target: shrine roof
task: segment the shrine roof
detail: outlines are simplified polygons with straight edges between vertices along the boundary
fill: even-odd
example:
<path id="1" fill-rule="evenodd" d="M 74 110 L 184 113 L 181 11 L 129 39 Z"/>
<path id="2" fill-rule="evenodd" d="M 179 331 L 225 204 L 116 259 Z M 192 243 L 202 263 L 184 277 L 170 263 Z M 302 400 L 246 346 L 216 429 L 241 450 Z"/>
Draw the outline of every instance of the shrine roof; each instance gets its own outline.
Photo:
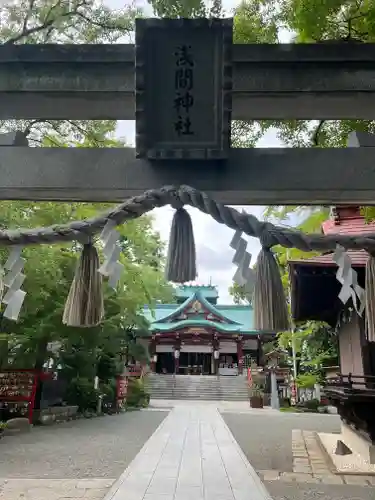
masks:
<path id="1" fill-rule="evenodd" d="M 163 332 L 167 332 L 181 329 L 185 327 L 205 327 L 215 329 L 221 332 L 248 334 L 258 335 L 257 331 L 253 329 L 253 308 L 249 305 L 229 305 L 213 304 L 208 301 L 198 287 L 182 304 L 157 304 L 153 309 L 148 306 L 144 306 L 143 311 L 144 318 L 150 323 L 149 329 L 150 333 Z"/>
<path id="2" fill-rule="evenodd" d="M 337 264 L 333 260 L 333 251 L 324 254 L 304 259 L 288 260 L 291 281 L 292 301 L 292 312 L 294 319 L 298 321 L 313 320 L 325 321 L 332 325 L 336 324 L 337 316 L 342 308 L 342 304 L 338 297 L 342 285 L 336 279 Z M 337 234 L 354 235 L 375 233 L 375 223 L 367 223 L 360 211 L 359 207 L 347 206 L 339 206 L 334 208 L 330 218 L 322 223 L 321 231 L 325 234 Z M 364 250 L 347 251 L 353 266 L 357 271 L 359 284 L 364 287 L 364 271 L 368 256 Z"/>
<path id="3" fill-rule="evenodd" d="M 375 234 L 375 223 L 367 223 L 360 211 L 359 207 L 352 207 L 340 206 L 335 209 L 335 216 L 327 220 L 322 223 L 322 234 L 357 235 Z M 333 252 L 329 252 L 321 255 L 305 259 L 298 259 L 288 261 L 290 265 L 299 264 L 322 266 L 337 266 L 333 259 Z M 351 250 L 347 252 L 350 257 L 353 267 L 365 267 L 368 257 L 368 253 L 364 250 L 359 250 L 355 251 Z"/>

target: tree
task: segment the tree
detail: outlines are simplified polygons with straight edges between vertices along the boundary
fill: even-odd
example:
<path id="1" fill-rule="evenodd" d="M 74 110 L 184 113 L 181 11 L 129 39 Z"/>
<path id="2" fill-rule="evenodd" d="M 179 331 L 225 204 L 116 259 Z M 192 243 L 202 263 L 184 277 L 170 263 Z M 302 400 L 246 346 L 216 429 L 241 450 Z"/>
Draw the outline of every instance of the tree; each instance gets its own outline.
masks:
<path id="1" fill-rule="evenodd" d="M 323 323 L 314 321 L 308 321 L 295 325 L 294 331 L 279 332 L 278 337 L 278 345 L 289 353 L 289 365 L 293 366 L 292 352 L 293 354 L 293 343 L 297 359 L 297 372 L 320 372 L 322 365 L 326 360 L 338 357 L 338 351 L 337 340 L 332 329 L 327 325 Z M 280 246 L 276 246 L 272 249 L 276 254 L 279 265 L 282 280 L 286 296 L 289 297 L 290 284 L 288 268 L 288 261 L 312 257 L 318 253 L 314 252 L 303 252 L 297 249 L 287 249 Z M 296 228 L 305 232 L 310 232 L 319 230 L 322 222 L 326 219 L 328 210 L 324 209 L 319 211 L 315 211 L 310 214 L 303 223 Z M 244 288 L 233 283 L 229 290 L 235 303 L 243 303 L 247 298 Z"/>
<path id="2" fill-rule="evenodd" d="M 122 252 L 121 260 L 125 267 L 125 272 L 117 294 L 107 288 L 105 293 L 106 319 L 100 327 L 84 330 L 73 329 L 62 325 L 61 318 L 65 300 L 70 286 L 78 253 L 81 248 L 76 243 L 56 246 L 47 245 L 24 249 L 23 253 L 26 258 L 26 280 L 24 286 L 27 293 L 20 320 L 17 324 L 3 320 L 2 329 L 8 333 L 0 339 L 0 363 L 5 364 L 11 357 L 14 366 L 42 366 L 48 357 L 55 357 L 72 376 L 91 378 L 95 371 L 119 353 L 129 341 L 132 332 L 138 327 L 144 328 L 144 320 L 139 312 L 145 303 L 153 304 L 157 300 L 170 300 L 171 289 L 162 276 L 163 250 L 160 236 L 152 229 L 152 217 L 145 216 L 129 222 L 120 229 Z M 127 7 L 119 11 L 114 11 L 99 2 L 92 0 L 19 0 L 3 7 L 0 23 L 0 41 L 7 44 L 38 43 L 115 43 L 122 37 L 130 36 L 134 28 L 134 17 L 142 13 L 136 8 Z M 1 131 L 21 129 L 28 135 L 31 145 L 46 147 L 113 147 L 122 145 L 115 137 L 116 121 L 81 121 L 25 120 L 21 121 L 6 121 L 1 124 Z M 0 202 L 1 208 L 0 224 L 4 227 L 32 227 L 56 224 L 75 219 L 91 217 L 98 211 L 108 208 L 109 204 L 75 203 L 61 203 Z M 61 354 L 47 353 L 47 344 L 54 339 L 62 342 Z M 0 257 L 5 258 L 6 252 L 0 249 Z"/>
<path id="3" fill-rule="evenodd" d="M 119 10 L 113 10 L 100 1 L 90 0 L 16 0 L 11 3 L 2 6 L 0 24 L 0 42 L 7 44 L 52 43 L 90 43 L 115 43 L 124 37 L 130 37 L 134 29 L 134 18 L 143 14 L 140 10 L 131 5 Z M 56 136 L 67 142 L 72 141 L 82 141 L 87 138 L 98 147 L 103 147 L 102 141 L 105 136 L 108 140 L 108 133 L 114 134 L 116 126 L 116 121 L 90 121 L 68 120 L 61 121 L 47 120 L 25 120 L 15 121 L 9 120 L 1 124 L 1 131 L 12 129 L 24 130 L 29 136 L 31 145 L 39 145 L 46 134 L 50 134 L 51 140 Z"/>
<path id="4" fill-rule="evenodd" d="M 276 8 L 274 3 L 267 0 L 246 0 L 235 12 L 236 18 L 240 18 L 243 24 L 252 28 L 252 41 L 262 42 L 265 32 L 276 30 L 289 30 L 293 43 L 306 43 L 338 41 L 345 43 L 375 42 L 375 0 L 282 0 Z M 260 130 L 262 135 L 271 127 L 275 129 L 280 140 L 288 146 L 297 147 L 345 147 L 348 135 L 352 131 L 362 131 L 375 132 L 375 122 L 366 120 L 327 120 L 318 122 L 309 120 L 269 120 L 253 123 L 253 128 Z M 305 207 L 269 207 L 266 211 L 266 216 L 271 216 L 279 221 L 286 221 L 291 214 L 296 215 L 301 222 L 306 220 L 311 213 L 320 213 L 320 207 L 309 209 Z M 364 208 L 365 215 L 373 220 L 375 213 L 373 209 Z M 248 43 L 246 34 L 238 38 L 239 43 Z M 256 20 L 259 12 L 263 23 Z"/>
<path id="5" fill-rule="evenodd" d="M 248 294 L 243 287 L 233 282 L 229 289 L 229 293 L 233 298 L 233 302 L 236 304 L 251 304 L 251 295 Z"/>

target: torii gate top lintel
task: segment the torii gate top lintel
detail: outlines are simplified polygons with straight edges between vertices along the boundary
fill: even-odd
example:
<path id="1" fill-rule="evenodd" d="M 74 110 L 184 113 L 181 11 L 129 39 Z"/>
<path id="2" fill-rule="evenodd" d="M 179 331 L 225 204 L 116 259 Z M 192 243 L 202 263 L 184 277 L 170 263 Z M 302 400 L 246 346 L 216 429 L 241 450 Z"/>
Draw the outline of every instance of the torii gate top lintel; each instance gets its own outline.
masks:
<path id="1" fill-rule="evenodd" d="M 8 272 L 4 280 L 8 292 L 0 299 L 7 305 L 4 316 L 17 319 L 25 294 L 20 288 L 24 279 L 22 245 L 77 239 L 83 243 L 83 249 L 64 311 L 63 322 L 72 326 L 98 325 L 104 317 L 100 275 L 108 277 L 110 286 L 116 288 L 123 266 L 119 259 L 121 251 L 115 226 L 155 208 L 170 204 L 176 209 L 172 225 L 166 270 L 168 280 L 182 283 L 196 278 L 195 248 L 191 220 L 183 205 L 192 205 L 235 230 L 231 245 L 235 252 L 233 261 L 238 267 L 234 278 L 250 293 L 254 276 L 242 231 L 259 239 L 262 247 L 255 271 L 254 306 L 256 330 L 275 332 L 289 328 L 288 310 L 278 266 L 271 250 L 276 244 L 308 250 L 334 250 L 339 269 L 338 278 L 343 283 L 342 302 L 348 301 L 355 286 L 361 303 L 359 314 L 366 308 L 369 329 L 375 332 L 375 256 L 369 257 L 366 272 L 366 291 L 357 285 L 344 249 L 361 247 L 374 255 L 375 235 L 308 235 L 264 222 L 222 204 L 203 192 L 185 185 L 190 181 L 212 194 L 225 193 L 227 202 L 238 202 L 238 193 L 249 193 L 255 182 L 257 192 L 274 193 L 267 203 L 289 203 L 297 191 L 313 203 L 352 202 L 351 192 L 362 200 L 374 195 L 373 140 L 369 135 L 354 135 L 349 141 L 350 149 L 289 149 L 267 150 L 230 148 L 231 119 L 280 118 L 317 118 L 338 117 L 373 118 L 375 84 L 373 59 L 374 46 L 343 45 L 338 52 L 333 45 L 299 46 L 236 46 L 232 44 L 232 20 L 137 20 L 135 51 L 116 48 L 101 47 L 95 55 L 89 47 L 22 47 L 0 48 L 0 117 L 25 118 L 134 118 L 121 113 L 131 100 L 135 102 L 136 132 L 136 149 L 25 148 L 25 137 L 17 133 L 2 137 L 0 144 L 0 195 L 10 198 L 21 194 L 38 199 L 50 199 L 65 190 L 65 199 L 76 199 L 84 193 L 120 192 L 124 194 L 146 192 L 95 218 L 52 227 L 18 231 L 0 230 L 0 243 L 13 246 L 5 266 Z M 100 230 L 105 262 L 100 266 L 93 238 Z M 135 87 L 125 78 L 128 63 L 135 78 Z M 130 62 L 114 62 L 115 57 L 126 57 Z M 52 115 L 44 115 L 47 103 Z M 74 58 L 69 59 L 69 51 L 76 51 Z M 332 177 L 325 183 L 327 171 Z M 358 182 L 357 168 L 362 169 Z"/>

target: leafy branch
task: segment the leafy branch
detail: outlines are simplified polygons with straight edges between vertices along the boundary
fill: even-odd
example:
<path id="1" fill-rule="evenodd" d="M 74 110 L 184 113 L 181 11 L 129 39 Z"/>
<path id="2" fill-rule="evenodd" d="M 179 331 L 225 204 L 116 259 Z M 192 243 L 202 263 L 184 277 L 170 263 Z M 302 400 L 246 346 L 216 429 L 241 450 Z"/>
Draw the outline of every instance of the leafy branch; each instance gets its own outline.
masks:
<path id="1" fill-rule="evenodd" d="M 29 7 L 26 14 L 23 22 L 22 29 L 20 33 L 8 39 L 4 44 L 13 44 L 22 40 L 34 34 L 48 29 L 49 35 L 51 32 L 50 28 L 53 29 L 54 25 L 63 18 L 68 18 L 78 14 L 78 9 L 83 6 L 88 6 L 88 4 L 85 0 L 77 4 L 74 9 L 66 12 L 60 12 L 57 17 L 51 19 L 51 15 L 54 9 L 56 9 L 62 5 L 61 0 L 60 0 L 55 4 L 51 7 L 42 23 L 36 26 L 30 27 L 29 22 L 36 0 L 29 0 Z"/>

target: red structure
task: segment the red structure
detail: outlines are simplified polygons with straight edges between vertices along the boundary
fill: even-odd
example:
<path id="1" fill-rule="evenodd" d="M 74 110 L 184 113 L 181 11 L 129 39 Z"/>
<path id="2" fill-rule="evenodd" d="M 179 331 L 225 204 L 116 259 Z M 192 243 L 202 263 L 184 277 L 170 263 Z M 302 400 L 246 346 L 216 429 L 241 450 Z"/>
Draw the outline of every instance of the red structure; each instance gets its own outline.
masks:
<path id="1" fill-rule="evenodd" d="M 116 384 L 116 398 L 117 408 L 121 407 L 126 399 L 127 395 L 128 385 L 128 379 L 125 375 L 121 375 L 117 377 Z"/>
<path id="2" fill-rule="evenodd" d="M 27 416 L 30 424 L 32 423 L 36 392 L 40 375 L 37 370 L 6 369 L 0 372 L 0 412 L 9 416 Z"/>

